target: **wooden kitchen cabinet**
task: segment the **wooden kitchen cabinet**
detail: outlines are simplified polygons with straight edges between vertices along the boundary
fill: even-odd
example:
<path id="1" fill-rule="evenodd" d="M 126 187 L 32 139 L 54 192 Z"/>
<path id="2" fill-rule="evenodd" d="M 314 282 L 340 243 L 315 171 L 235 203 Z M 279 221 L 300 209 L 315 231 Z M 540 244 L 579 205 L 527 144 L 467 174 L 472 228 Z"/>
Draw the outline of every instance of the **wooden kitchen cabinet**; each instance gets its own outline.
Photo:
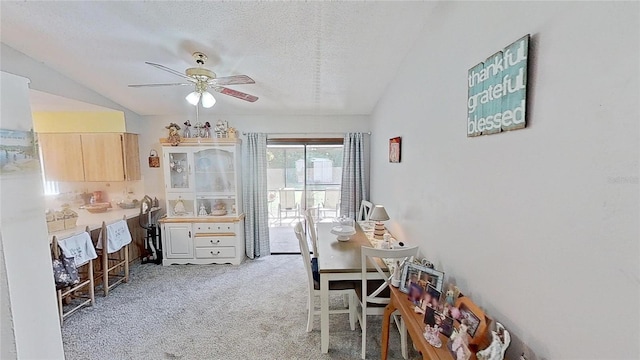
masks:
<path id="1" fill-rule="evenodd" d="M 138 141 L 137 135 L 124 133 L 96 133 L 92 134 L 82 134 L 82 151 L 85 181 L 111 181 L 140 180 L 140 171 Z"/>
<path id="2" fill-rule="evenodd" d="M 83 160 L 82 153 L 82 143 L 80 134 L 64 133 L 42 133 L 38 135 L 38 142 L 40 144 L 44 167 L 45 177 L 48 181 L 85 181 Z"/>
<path id="3" fill-rule="evenodd" d="M 138 135 L 127 133 L 40 133 L 38 137 L 43 156 L 45 179 L 52 181 L 127 181 L 141 179 L 138 143 Z"/>

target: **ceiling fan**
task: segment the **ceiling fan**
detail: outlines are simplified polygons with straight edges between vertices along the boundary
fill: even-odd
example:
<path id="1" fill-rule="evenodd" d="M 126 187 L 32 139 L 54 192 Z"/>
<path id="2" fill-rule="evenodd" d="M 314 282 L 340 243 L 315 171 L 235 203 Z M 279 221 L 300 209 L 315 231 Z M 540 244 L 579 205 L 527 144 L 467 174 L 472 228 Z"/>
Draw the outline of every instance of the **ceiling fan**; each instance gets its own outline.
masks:
<path id="1" fill-rule="evenodd" d="M 211 90 L 243 100 L 250 102 L 255 102 L 258 97 L 225 87 L 223 85 L 253 84 L 256 82 L 247 75 L 238 75 L 223 77 L 219 77 L 212 71 L 204 67 L 207 57 L 204 53 L 198 52 L 194 52 L 192 55 L 198 66 L 186 69 L 184 74 L 180 72 L 159 64 L 148 62 L 144 63 L 178 76 L 187 81 L 182 83 L 148 84 L 137 84 L 127 85 L 130 87 L 150 87 L 173 86 L 182 86 L 189 85 L 194 86 L 195 90 L 186 96 L 186 100 L 191 104 L 195 106 L 202 99 L 202 107 L 209 108 L 215 104 L 216 100 L 208 90 Z"/>

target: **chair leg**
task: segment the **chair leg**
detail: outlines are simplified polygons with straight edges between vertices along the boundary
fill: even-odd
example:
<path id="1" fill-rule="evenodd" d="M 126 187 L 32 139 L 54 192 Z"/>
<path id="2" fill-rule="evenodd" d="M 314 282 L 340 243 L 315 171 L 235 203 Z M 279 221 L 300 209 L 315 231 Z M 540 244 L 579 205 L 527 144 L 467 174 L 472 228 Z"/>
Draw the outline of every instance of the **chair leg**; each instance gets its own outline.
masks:
<path id="1" fill-rule="evenodd" d="M 362 341 L 361 358 L 364 359 L 366 358 L 366 342 L 367 322 L 366 305 L 364 305 L 365 300 L 363 295 L 362 320 L 361 318 L 362 337 Z"/>
<path id="2" fill-rule="evenodd" d="M 354 331 L 356 326 L 355 325 L 357 315 L 356 313 L 357 311 L 355 297 L 356 296 L 354 292 L 352 292 L 347 295 L 349 300 L 349 315 L 350 327 L 352 331 Z"/>
<path id="3" fill-rule="evenodd" d="M 95 292 L 94 285 L 95 287 L 93 268 L 93 260 L 90 260 L 87 266 L 88 266 L 88 276 L 90 281 L 89 288 L 89 294 L 91 301 L 91 306 L 95 306 Z"/>
<path id="4" fill-rule="evenodd" d="M 343 294 L 343 305 L 346 309 L 350 304 L 350 298 L 349 300 L 350 294 Z"/>
<path id="5" fill-rule="evenodd" d="M 64 319 L 63 307 L 62 298 L 62 291 L 60 290 L 56 290 L 58 306 L 59 313 L 60 325 L 62 326 Z"/>
<path id="6" fill-rule="evenodd" d="M 124 269 L 125 274 L 124 275 L 124 282 L 127 283 L 129 282 L 129 245 L 126 245 L 124 248 L 124 256 L 125 260 Z"/>
<path id="7" fill-rule="evenodd" d="M 402 317 L 400 319 L 400 329 L 399 329 L 401 341 L 401 351 L 403 358 L 404 359 L 408 359 L 407 335 L 407 331 L 406 328 L 405 323 Z"/>
<path id="8" fill-rule="evenodd" d="M 103 284 L 103 292 L 105 297 L 108 296 L 109 288 L 108 270 L 109 266 L 107 249 L 106 244 L 103 248 L 102 255 L 102 262 Z"/>
<path id="9" fill-rule="evenodd" d="M 314 299 L 315 301 L 315 295 L 311 292 L 308 297 L 307 305 L 308 311 L 308 316 L 307 327 L 306 331 L 311 333 L 313 326 L 313 321 L 315 310 Z"/>

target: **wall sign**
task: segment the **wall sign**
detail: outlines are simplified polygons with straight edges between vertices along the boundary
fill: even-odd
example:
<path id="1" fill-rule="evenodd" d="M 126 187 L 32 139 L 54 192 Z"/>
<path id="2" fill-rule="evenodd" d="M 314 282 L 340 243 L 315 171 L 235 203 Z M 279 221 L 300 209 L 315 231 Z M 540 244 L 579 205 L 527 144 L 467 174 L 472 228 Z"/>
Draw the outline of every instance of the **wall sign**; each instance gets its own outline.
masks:
<path id="1" fill-rule="evenodd" d="M 498 133 L 498 132 L 525 128 L 526 122 L 526 103 L 529 33 L 527 35 L 516 41 L 472 68 L 468 71 L 468 96 L 467 107 L 468 111 L 467 132 L 468 137 Z"/>

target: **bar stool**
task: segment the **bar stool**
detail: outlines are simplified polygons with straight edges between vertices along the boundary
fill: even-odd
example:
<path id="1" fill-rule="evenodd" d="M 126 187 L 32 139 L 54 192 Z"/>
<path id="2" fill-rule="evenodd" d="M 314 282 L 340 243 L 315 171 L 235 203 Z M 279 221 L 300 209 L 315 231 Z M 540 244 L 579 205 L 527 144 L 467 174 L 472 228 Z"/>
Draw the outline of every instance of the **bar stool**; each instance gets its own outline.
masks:
<path id="1" fill-rule="evenodd" d="M 132 240 L 125 216 L 122 220 L 119 220 L 107 225 L 104 221 L 102 225 L 96 248 L 101 259 L 101 270 L 98 276 L 102 275 L 103 289 L 104 296 L 108 295 L 110 289 L 123 282 L 128 282 L 129 278 L 129 245 Z M 109 275 L 116 279 L 114 282 L 110 282 Z M 122 267 L 123 271 L 119 271 Z"/>
<path id="2" fill-rule="evenodd" d="M 88 305 L 92 306 L 95 305 L 93 259 L 98 258 L 89 233 L 88 226 L 84 232 L 61 239 L 54 235 L 52 241 L 53 255 L 57 260 L 60 256 L 61 249 L 65 257 L 73 257 L 76 262 L 76 268 L 78 269 L 81 279 L 80 283 L 74 286 L 63 289 L 56 289 L 59 316 L 61 326 L 65 318 L 84 306 Z M 63 300 L 70 297 L 73 298 L 86 299 L 65 312 Z M 78 293 L 84 290 L 86 295 Z"/>

